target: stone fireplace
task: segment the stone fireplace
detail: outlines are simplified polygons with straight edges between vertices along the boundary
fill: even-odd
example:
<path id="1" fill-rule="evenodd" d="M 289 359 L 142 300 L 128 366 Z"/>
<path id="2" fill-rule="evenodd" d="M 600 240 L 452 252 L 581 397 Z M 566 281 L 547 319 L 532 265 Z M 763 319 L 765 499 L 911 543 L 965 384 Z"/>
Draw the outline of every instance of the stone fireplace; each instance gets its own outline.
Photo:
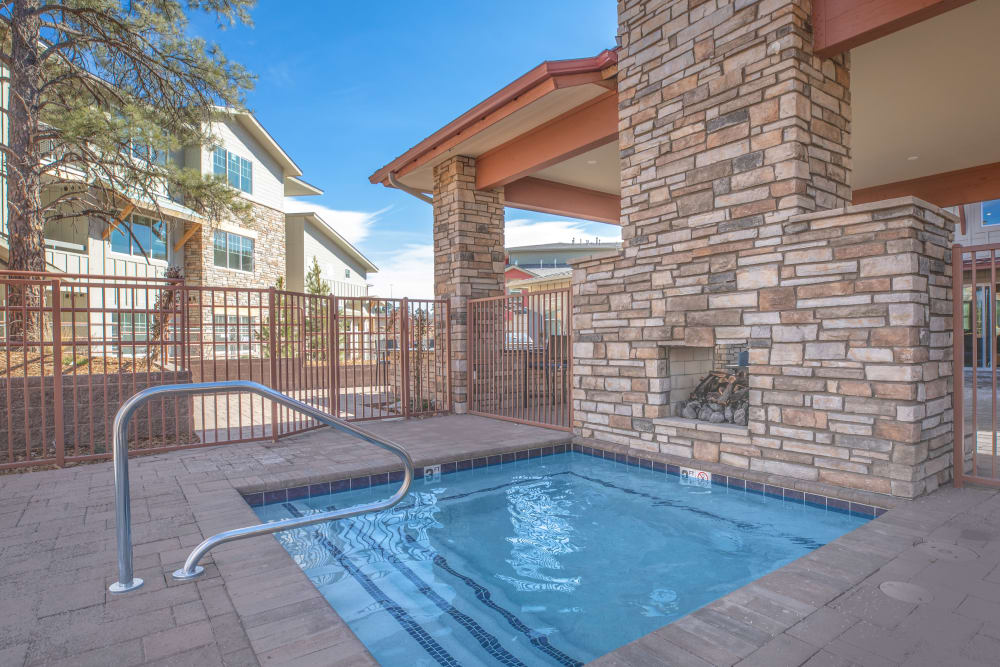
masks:
<path id="1" fill-rule="evenodd" d="M 746 341 L 721 343 L 713 347 L 670 346 L 667 351 L 667 373 L 670 380 L 669 411 L 668 416 L 681 417 L 684 405 L 698 385 L 713 371 L 726 371 L 731 372 L 738 368 L 747 366 L 748 346 Z"/>

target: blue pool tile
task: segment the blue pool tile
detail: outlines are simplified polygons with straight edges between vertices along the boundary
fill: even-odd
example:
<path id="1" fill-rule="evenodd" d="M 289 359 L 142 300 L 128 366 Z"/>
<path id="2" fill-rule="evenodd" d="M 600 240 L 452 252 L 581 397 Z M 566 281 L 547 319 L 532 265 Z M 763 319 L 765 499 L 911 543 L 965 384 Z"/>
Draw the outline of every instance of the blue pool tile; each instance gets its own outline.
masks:
<path id="1" fill-rule="evenodd" d="M 517 461 L 527 460 L 529 457 L 529 450 L 523 450 L 516 452 L 515 457 Z"/>
<path id="2" fill-rule="evenodd" d="M 804 503 L 804 494 L 803 492 L 791 489 L 784 489 L 784 499 L 787 501 L 799 503 Z"/>
<path id="3" fill-rule="evenodd" d="M 724 486 L 728 486 L 728 476 L 716 473 L 711 474 L 711 484 L 715 485 Z"/>
<path id="4" fill-rule="evenodd" d="M 456 467 L 458 471 L 462 471 L 471 469 L 473 465 L 472 459 L 459 460 Z"/>
<path id="5" fill-rule="evenodd" d="M 668 466 L 661 462 L 656 461 L 652 461 L 652 468 L 654 471 L 666 473 Z"/>
<path id="6" fill-rule="evenodd" d="M 314 484 L 310 485 L 309 489 L 310 497 L 323 495 L 327 495 L 331 492 L 330 489 L 330 482 L 321 482 L 323 483 Z"/>
<path id="7" fill-rule="evenodd" d="M 415 468 L 414 474 L 414 478 L 417 479 L 422 479 L 424 476 L 424 468 L 423 466 L 419 466 Z"/>
<path id="8" fill-rule="evenodd" d="M 619 463 L 627 463 L 627 458 L 626 454 L 622 453 L 614 453 L 614 460 Z"/>
<path id="9" fill-rule="evenodd" d="M 491 466 L 499 465 L 501 463 L 502 459 L 501 455 L 492 455 L 488 457 L 488 465 Z"/>
<path id="10" fill-rule="evenodd" d="M 728 480 L 728 487 L 740 490 L 745 490 L 745 480 L 739 478 L 729 477 Z"/>
<path id="11" fill-rule="evenodd" d="M 749 492 L 759 494 L 764 494 L 764 484 L 748 480 L 746 483 L 746 490 Z"/>
<path id="12" fill-rule="evenodd" d="M 827 509 L 849 514 L 850 510 L 850 503 L 841 499 L 831 498 L 827 498 Z"/>
<path id="13" fill-rule="evenodd" d="M 876 510 L 873 506 L 851 502 L 850 505 L 850 510 L 852 514 L 867 518 L 872 518 L 876 516 Z"/>
<path id="14" fill-rule="evenodd" d="M 502 463 L 510 463 L 515 461 L 515 453 L 504 453 L 501 457 Z"/>
<path id="15" fill-rule="evenodd" d="M 639 457 L 631 456 L 627 456 L 626 461 L 628 465 L 639 467 L 640 465 L 640 461 Z"/>
<path id="16" fill-rule="evenodd" d="M 287 497 L 285 488 L 280 490 L 272 491 L 265 491 L 264 493 L 263 500 L 264 504 L 269 504 L 283 502 L 287 502 Z"/>
<path id="17" fill-rule="evenodd" d="M 887 512 L 888 510 L 884 508 L 880 508 L 876 507 L 875 510 L 875 514 L 876 518 L 881 516 Z"/>
<path id="18" fill-rule="evenodd" d="M 554 448 L 554 453 L 558 454 L 565 453 L 566 451 L 566 445 L 564 444 L 559 444 L 561 445 L 556 445 Z"/>
<path id="19" fill-rule="evenodd" d="M 402 480 L 404 476 L 404 471 L 400 470 L 396 471 L 388 472 L 388 480 L 390 483 L 403 481 Z"/>
<path id="20" fill-rule="evenodd" d="M 554 454 L 554 448 L 550 446 L 542 448 L 542 456 L 550 456 Z"/>
<path id="21" fill-rule="evenodd" d="M 680 475 L 680 466 L 672 464 L 667 464 L 666 469 L 667 473 L 671 475 L 678 476 Z"/>
<path id="22" fill-rule="evenodd" d="M 765 494 L 780 499 L 784 497 L 783 488 L 766 484 L 765 485 Z"/>
<path id="23" fill-rule="evenodd" d="M 371 480 L 370 476 L 361 476 L 359 477 L 355 477 L 350 479 L 350 486 L 351 490 L 367 488 L 371 486 Z"/>
<path id="24" fill-rule="evenodd" d="M 457 471 L 457 462 L 450 462 L 441 464 L 441 474 L 449 474 L 453 473 Z"/>
<path id="25" fill-rule="evenodd" d="M 388 477 L 388 473 L 380 473 L 371 475 L 370 486 L 376 486 L 388 484 L 389 480 Z"/>
<path id="26" fill-rule="evenodd" d="M 287 501 L 293 501 L 303 499 L 309 497 L 309 486 L 298 486 L 300 487 L 287 488 L 286 493 Z"/>
<path id="27" fill-rule="evenodd" d="M 640 459 L 640 467 L 650 470 L 652 469 L 652 461 L 648 459 Z"/>
<path id="28" fill-rule="evenodd" d="M 539 447 L 535 449 L 531 449 L 529 452 L 529 458 L 538 458 L 542 456 L 542 451 Z"/>
<path id="29" fill-rule="evenodd" d="M 825 508 L 827 503 L 827 497 L 819 495 L 810 493 L 805 493 L 805 502 L 816 507 Z"/>
<path id="30" fill-rule="evenodd" d="M 343 479 L 341 480 L 331 481 L 330 483 L 331 493 L 336 493 L 340 492 L 349 491 L 351 487 L 351 479 Z"/>
<path id="31" fill-rule="evenodd" d="M 264 504 L 262 492 L 258 492 L 245 495 L 244 496 L 245 501 L 252 507 L 256 507 L 261 506 Z"/>
<path id="32" fill-rule="evenodd" d="M 480 468 L 485 467 L 489 465 L 489 459 L 486 457 L 481 457 L 473 460 L 473 468 Z"/>

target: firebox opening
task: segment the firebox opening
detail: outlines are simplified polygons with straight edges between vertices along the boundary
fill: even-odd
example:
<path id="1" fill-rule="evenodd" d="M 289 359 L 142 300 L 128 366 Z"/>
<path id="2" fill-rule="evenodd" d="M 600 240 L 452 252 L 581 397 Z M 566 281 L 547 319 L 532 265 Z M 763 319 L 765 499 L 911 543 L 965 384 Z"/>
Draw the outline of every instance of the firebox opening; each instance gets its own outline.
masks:
<path id="1" fill-rule="evenodd" d="M 714 423 L 725 423 L 746 425 L 748 421 L 749 392 L 748 371 L 748 347 L 746 343 L 717 344 L 714 348 L 684 347 L 671 347 L 668 354 L 668 371 L 670 379 L 670 412 L 672 416 L 699 420 Z"/>

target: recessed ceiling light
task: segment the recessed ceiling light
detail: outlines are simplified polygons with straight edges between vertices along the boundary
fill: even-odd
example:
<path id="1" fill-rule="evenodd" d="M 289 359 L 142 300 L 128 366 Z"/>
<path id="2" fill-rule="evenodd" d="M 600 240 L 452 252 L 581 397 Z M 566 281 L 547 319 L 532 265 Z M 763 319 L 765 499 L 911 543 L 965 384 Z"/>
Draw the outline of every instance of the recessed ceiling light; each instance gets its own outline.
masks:
<path id="1" fill-rule="evenodd" d="M 597 164 L 597 160 L 593 159 L 585 161 L 587 164 L 592 165 Z"/>
<path id="2" fill-rule="evenodd" d="M 915 161 L 919 159 L 919 155 L 913 155 L 906 158 L 909 161 Z"/>

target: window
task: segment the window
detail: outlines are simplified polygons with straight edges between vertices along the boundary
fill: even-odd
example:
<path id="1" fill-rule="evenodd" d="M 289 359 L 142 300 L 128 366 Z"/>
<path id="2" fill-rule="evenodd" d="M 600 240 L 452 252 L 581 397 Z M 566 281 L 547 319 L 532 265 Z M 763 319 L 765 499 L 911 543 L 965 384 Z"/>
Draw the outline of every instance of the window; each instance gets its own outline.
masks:
<path id="1" fill-rule="evenodd" d="M 216 230 L 214 234 L 214 265 L 220 267 L 251 272 L 253 271 L 254 240 L 234 233 Z"/>
<path id="2" fill-rule="evenodd" d="M 351 276 L 351 271 L 349 268 L 345 268 L 345 278 L 349 279 Z"/>
<path id="3" fill-rule="evenodd" d="M 215 344 L 214 349 L 215 355 L 236 358 L 259 357 L 261 353 L 261 345 L 258 341 L 262 340 L 262 332 L 258 316 L 230 314 L 215 314 L 213 319 L 214 337 Z"/>
<path id="4" fill-rule="evenodd" d="M 990 201 L 982 202 L 982 226 L 988 226 L 1000 224 L 1000 200 L 994 200 Z"/>
<path id="5" fill-rule="evenodd" d="M 213 152 L 213 173 L 226 178 L 229 185 L 247 193 L 252 193 L 252 164 L 250 160 L 243 158 L 220 147 L 216 147 Z"/>
<path id="6" fill-rule="evenodd" d="M 165 222 L 138 215 L 132 215 L 127 222 L 120 223 L 111 233 L 111 250 L 118 253 L 142 256 L 157 260 L 167 261 L 167 228 Z"/>

